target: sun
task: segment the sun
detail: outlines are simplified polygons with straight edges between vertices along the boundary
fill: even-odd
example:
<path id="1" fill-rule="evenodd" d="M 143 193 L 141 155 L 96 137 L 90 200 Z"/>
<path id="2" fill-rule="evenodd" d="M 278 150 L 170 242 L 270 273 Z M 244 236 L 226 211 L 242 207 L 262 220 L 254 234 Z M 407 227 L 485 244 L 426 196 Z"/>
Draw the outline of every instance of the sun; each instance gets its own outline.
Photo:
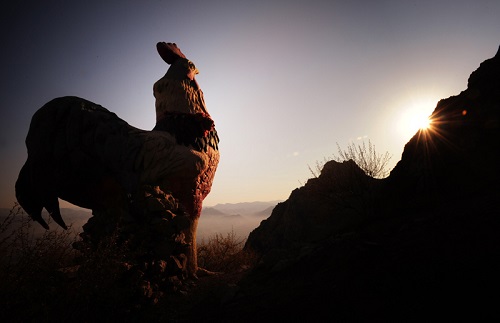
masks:
<path id="1" fill-rule="evenodd" d="M 421 115 L 417 114 L 415 115 L 414 126 L 414 127 L 419 129 L 421 130 L 425 130 L 429 128 L 431 124 L 431 120 L 429 116 L 426 115 L 428 114 L 422 113 Z"/>
<path id="2" fill-rule="evenodd" d="M 432 119 L 431 121 L 430 116 L 436 103 L 432 103 L 428 100 L 423 100 L 418 102 L 414 102 L 410 106 L 403 110 L 398 122 L 398 127 L 401 134 L 407 138 L 411 138 L 417 131 L 425 131 L 431 128 L 432 124 Z"/>

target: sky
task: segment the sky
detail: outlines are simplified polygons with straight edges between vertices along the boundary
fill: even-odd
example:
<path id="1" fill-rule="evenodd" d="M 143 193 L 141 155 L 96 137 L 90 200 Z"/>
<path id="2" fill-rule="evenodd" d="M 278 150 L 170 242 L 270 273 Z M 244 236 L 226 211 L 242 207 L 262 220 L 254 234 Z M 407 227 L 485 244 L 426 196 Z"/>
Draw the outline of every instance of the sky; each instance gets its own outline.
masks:
<path id="1" fill-rule="evenodd" d="M 399 0 L 377 1 L 335 0 L 313 1 L 209 1 L 137 1 L 20 1 L 2 1 L 0 8 L 1 45 L 0 59 L 0 207 L 12 207 L 15 201 L 14 184 L 27 155 L 24 142 L 31 118 L 37 109 L 55 97 L 77 95 L 104 106 L 132 125 L 144 129 L 152 129 L 156 121 L 152 85 L 164 75 L 168 67 L 158 55 L 155 46 L 158 41 L 175 42 L 200 71 L 197 79 L 204 93 L 208 111 L 214 120 L 219 134 L 221 159 L 211 193 L 205 201 L 205 205 L 257 201 L 285 200 L 295 188 L 302 186 L 312 175 L 308 168 L 337 153 L 337 142 L 341 147 L 370 140 L 379 153 L 391 153 L 390 169 L 399 161 L 405 144 L 417 130 L 414 124 L 419 115 L 430 116 L 439 99 L 455 95 L 466 89 L 468 76 L 486 59 L 494 56 L 500 43 L 500 0 L 453 1 Z"/>

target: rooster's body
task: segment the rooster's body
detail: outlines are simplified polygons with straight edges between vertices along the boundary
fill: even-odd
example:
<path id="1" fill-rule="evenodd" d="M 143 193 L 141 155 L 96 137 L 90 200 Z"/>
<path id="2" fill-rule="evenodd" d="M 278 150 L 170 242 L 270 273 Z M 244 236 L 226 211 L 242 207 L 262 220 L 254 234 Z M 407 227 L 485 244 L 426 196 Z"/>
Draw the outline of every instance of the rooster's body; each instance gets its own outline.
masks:
<path id="1" fill-rule="evenodd" d="M 42 208 L 46 208 L 55 222 L 66 228 L 59 209 L 58 197 L 85 208 L 98 209 L 109 207 L 115 197 L 132 194 L 143 184 L 160 186 L 163 191 L 169 191 L 177 198 L 192 220 L 191 228 L 186 234 L 186 239 L 195 245 L 197 221 L 201 211 L 202 201 L 210 191 L 219 159 L 217 134 L 212 120 L 206 109 L 202 93 L 193 77 L 198 72 L 193 64 L 180 54 L 172 55 L 178 47 L 172 44 L 158 43 L 158 50 L 163 59 L 172 65 L 166 75 L 154 84 L 157 122 L 153 131 L 141 130 L 131 126 L 108 110 L 94 103 L 78 97 L 63 97 L 52 100 L 37 111 L 33 117 L 26 140 L 28 158 L 20 173 L 16 186 L 16 195 L 19 203 L 31 217 L 48 229 L 48 225 L 41 216 Z M 193 261 L 196 268 L 196 254 Z"/>

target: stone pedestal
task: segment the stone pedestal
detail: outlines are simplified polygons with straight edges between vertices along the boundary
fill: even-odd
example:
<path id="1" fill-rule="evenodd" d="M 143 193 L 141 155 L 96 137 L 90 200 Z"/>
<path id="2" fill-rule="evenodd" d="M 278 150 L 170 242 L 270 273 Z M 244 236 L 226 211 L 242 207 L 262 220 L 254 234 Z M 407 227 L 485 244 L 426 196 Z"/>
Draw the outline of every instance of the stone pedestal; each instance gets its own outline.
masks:
<path id="1" fill-rule="evenodd" d="M 116 201 L 115 206 L 107 209 L 93 210 L 93 215 L 83 227 L 82 240 L 75 244 L 75 248 L 81 251 L 84 255 L 83 260 L 101 252 L 112 254 L 113 259 L 107 259 L 108 265 L 122 268 L 119 275 L 126 279 L 131 288 L 136 288 L 136 292 L 144 297 L 155 300 L 163 293 L 181 291 L 187 276 L 187 255 L 192 245 L 185 242 L 185 232 L 190 226 L 190 219 L 172 195 L 164 192 L 157 186 L 143 186 L 136 194 L 128 199 L 124 198 Z"/>

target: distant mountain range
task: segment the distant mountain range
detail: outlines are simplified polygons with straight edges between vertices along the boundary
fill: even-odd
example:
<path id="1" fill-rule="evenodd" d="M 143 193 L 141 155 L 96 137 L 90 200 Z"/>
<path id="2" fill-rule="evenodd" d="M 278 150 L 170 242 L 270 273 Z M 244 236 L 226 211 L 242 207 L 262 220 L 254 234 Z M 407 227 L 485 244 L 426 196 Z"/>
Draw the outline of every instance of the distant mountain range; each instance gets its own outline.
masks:
<path id="1" fill-rule="evenodd" d="M 277 204 L 282 201 L 277 200 L 273 201 L 264 202 L 260 201 L 252 202 L 230 203 L 221 204 L 217 204 L 214 206 L 204 207 L 202 211 L 202 215 L 209 216 L 217 216 L 238 215 L 252 216 L 267 217 L 271 215 L 272 211 Z"/>
<path id="2" fill-rule="evenodd" d="M 217 234 L 225 235 L 232 231 L 237 235 L 238 239 L 246 239 L 249 233 L 257 227 L 262 221 L 270 216 L 274 208 L 281 201 L 272 201 L 266 202 L 259 201 L 255 202 L 231 203 L 222 204 L 218 204 L 214 206 L 203 207 L 197 233 L 198 240 L 207 239 Z"/>

